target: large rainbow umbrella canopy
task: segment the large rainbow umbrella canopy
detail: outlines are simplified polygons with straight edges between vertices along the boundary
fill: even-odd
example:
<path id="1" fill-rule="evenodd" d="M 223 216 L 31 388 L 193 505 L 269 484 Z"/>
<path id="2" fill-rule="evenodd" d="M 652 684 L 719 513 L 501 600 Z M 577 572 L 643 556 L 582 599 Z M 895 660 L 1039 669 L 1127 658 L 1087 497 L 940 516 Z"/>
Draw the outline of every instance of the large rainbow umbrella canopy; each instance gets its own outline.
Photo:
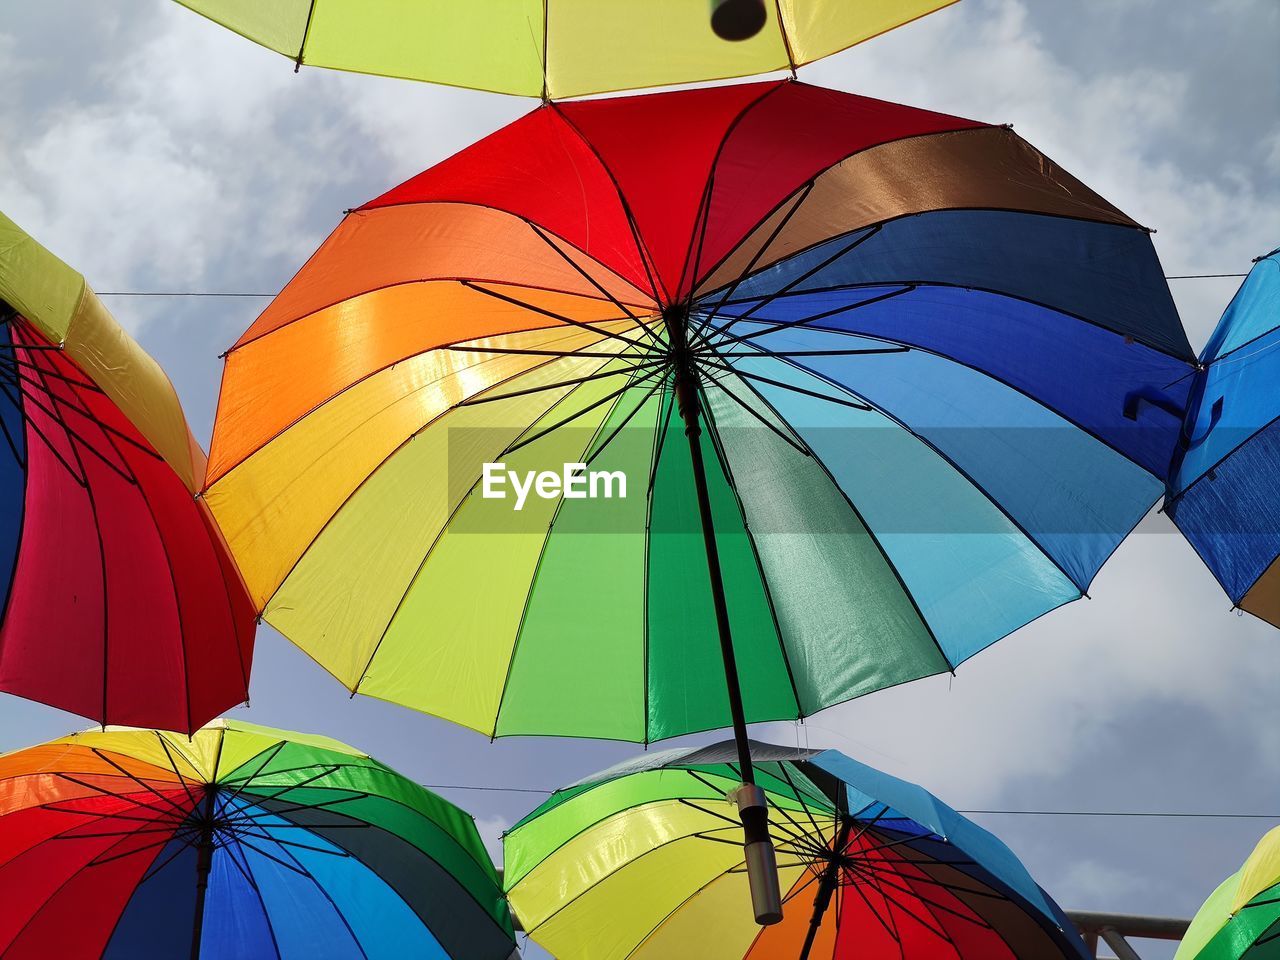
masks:
<path id="1" fill-rule="evenodd" d="M 1277 960 L 1280 956 L 1280 826 L 1264 836 L 1240 870 L 1222 882 L 1197 913 L 1179 947 L 1175 960 Z"/>
<path id="2" fill-rule="evenodd" d="M 303 64 L 521 95 L 560 98 L 612 91 L 746 76 L 805 65 L 949 5 L 956 0 L 723 0 L 493 0 L 275 0 L 250 4 L 240 0 L 178 0 L 181 4 L 263 46 Z M 713 31 L 711 9 L 723 16 L 754 6 L 762 19 L 753 37 L 729 43 Z"/>
<path id="3" fill-rule="evenodd" d="M 1280 478 L 1280 316 L 1280 253 L 1279 249 L 1258 260 L 1223 315 L 1201 357 L 1202 370 L 1197 374 L 1186 418 L 1185 452 L 1180 450 L 1170 477 L 1166 510 L 1215 575 L 1235 606 L 1280 627 L 1280 502 L 1275 495 Z"/>
<path id="4" fill-rule="evenodd" d="M 1160 494 L 1180 424 L 1148 406 L 1126 419 L 1129 398 L 1157 387 L 1187 392 L 1194 361 L 1146 231 L 1006 128 L 785 81 L 544 106 L 351 213 L 228 353 L 206 492 L 264 617 L 354 691 L 398 702 L 494 735 L 549 734 L 650 741 L 728 724 L 730 715 L 692 455 L 702 459 L 747 721 L 794 718 L 893 684 L 948 671 L 1026 622 L 1080 596 L 1107 557 Z M 599 475 L 593 496 L 530 493 L 518 509 L 512 482 L 577 463 Z M 683 429 L 695 390 L 676 398 L 676 379 L 697 383 L 698 447 Z"/>
<path id="5" fill-rule="evenodd" d="M 156 362 L 116 323 L 81 276 L 0 213 L 0 529 L 0 689 L 107 723 L 139 724 L 189 731 L 246 699 L 255 625 L 252 605 L 209 511 L 195 496 L 204 478 L 205 455 L 192 437 L 174 389 Z"/>
<path id="6" fill-rule="evenodd" d="M 505 836 L 505 881 L 515 913 L 533 939 L 564 960 L 1028 960 L 1082 960 L 1090 956 L 1069 921 L 1002 842 L 924 790 L 833 752 L 751 744 L 759 784 L 766 789 L 786 906 L 784 922 L 762 930 L 752 921 L 734 808 L 727 797 L 740 780 L 734 745 L 730 741 L 716 746 L 659 752 L 613 768 L 558 791 Z"/>
<path id="7" fill-rule="evenodd" d="M 0 757 L 0 953 L 6 960 L 184 958 L 195 960 L 403 960 L 508 960 L 516 950 L 499 880 L 468 814 L 369 757 L 333 740 L 219 719 L 189 737 L 147 730 L 109 728 L 81 733 Z"/>

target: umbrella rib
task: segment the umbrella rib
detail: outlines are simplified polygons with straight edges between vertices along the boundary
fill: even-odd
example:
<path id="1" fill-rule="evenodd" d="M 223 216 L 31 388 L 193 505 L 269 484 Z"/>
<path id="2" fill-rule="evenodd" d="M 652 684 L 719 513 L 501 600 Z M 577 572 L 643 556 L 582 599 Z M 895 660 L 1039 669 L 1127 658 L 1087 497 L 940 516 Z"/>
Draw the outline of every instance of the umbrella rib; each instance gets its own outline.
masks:
<path id="1" fill-rule="evenodd" d="M 526 396 L 564 387 L 577 386 L 590 381 L 625 375 L 653 366 L 667 363 L 667 357 L 657 357 L 650 359 L 641 359 L 628 366 L 604 370 L 577 378 L 545 384 L 538 386 L 500 394 L 484 393 L 460 401 L 454 406 L 461 407 L 472 406 Z M 614 359 L 628 359 L 628 354 L 619 354 Z"/>
<path id="2" fill-rule="evenodd" d="M 229 859 L 245 879 L 257 898 L 264 921 L 271 939 L 272 946 L 278 960 L 283 957 L 279 947 L 274 927 L 260 888 L 244 853 L 237 844 L 230 844 L 225 848 Z"/>
<path id="3" fill-rule="evenodd" d="M 755 338 L 790 329 L 821 329 L 809 325 L 843 314 L 849 313 L 861 308 L 895 299 L 918 289 L 916 284 L 905 284 L 896 290 L 860 301 L 830 309 L 792 320 L 771 322 L 758 320 L 752 322 L 760 324 L 760 328 L 744 334 L 727 333 L 727 324 L 712 331 L 732 344 L 743 344 L 755 347 Z M 882 353 L 905 352 L 911 348 L 882 336 L 864 335 L 864 339 L 880 341 L 893 344 L 893 348 L 867 349 L 856 351 L 840 351 L 829 354 L 825 352 L 810 354 L 801 351 L 796 355 L 839 355 L 843 353 Z M 722 356 L 728 355 L 720 351 L 708 339 L 708 349 Z M 766 351 L 780 356 L 781 351 Z"/>
<path id="4" fill-rule="evenodd" d="M 650 294 L 656 302 L 661 299 L 658 288 L 658 281 L 651 266 L 651 257 L 644 241 L 625 194 L 613 171 L 595 145 L 554 101 L 548 101 L 547 105 L 555 114 L 581 141 L 594 158 L 613 186 L 632 236 L 632 240 L 644 268 L 650 288 Z"/>
<path id="5" fill-rule="evenodd" d="M 620 351 L 610 352 L 594 352 L 583 350 L 573 350 L 561 351 L 519 348 L 482 347 L 457 344 L 452 344 L 437 348 L 448 351 L 509 356 L 543 356 L 553 358 L 594 358 L 615 359 L 628 355 Z"/>
<path id="6" fill-rule="evenodd" d="M 503 450 L 501 456 L 506 456 L 540 439 L 605 404 L 614 400 L 657 374 L 662 373 L 663 367 L 654 367 L 625 385 L 568 416 L 528 437 L 523 437 Z"/>
<path id="7" fill-rule="evenodd" d="M 158 460 L 164 459 L 148 445 L 139 441 L 97 417 L 78 397 L 69 397 L 54 393 L 49 386 L 47 378 L 52 377 L 59 380 L 66 380 L 56 371 L 32 364 L 30 368 L 39 374 L 40 381 L 20 370 L 5 370 L 1 375 L 7 377 L 17 386 L 22 382 L 38 386 L 49 398 L 51 403 L 76 413 L 107 434 L 111 434 L 128 443 L 142 452 Z M 54 417 L 70 432 L 70 428 L 66 426 L 65 420 L 52 411 L 41 407 L 49 416 Z"/>
<path id="8" fill-rule="evenodd" d="M 6 950 L 16 944 L 29 929 L 36 919 L 51 902 L 57 897 L 81 874 L 77 871 L 71 874 L 58 884 L 56 888 L 40 902 L 39 906 L 33 910 L 18 929 L 8 938 Z M 115 843 L 112 847 L 120 845 Z"/>
<path id="9" fill-rule="evenodd" d="M 0 345 L 0 369 L 12 376 L 17 376 L 22 369 L 38 371 L 68 385 L 89 391 L 103 396 L 106 392 L 94 382 L 78 379 L 60 371 L 43 367 L 30 360 L 19 359 L 16 355 L 17 350 L 30 349 L 24 344 Z"/>
<path id="10" fill-rule="evenodd" d="M 522 218 L 539 237 L 545 243 L 617 308 L 623 312 L 644 330 L 652 338 L 659 344 L 664 344 L 663 340 L 636 314 L 611 293 L 556 244 L 550 238 L 540 227 L 531 220 Z"/>
<path id="11" fill-rule="evenodd" d="M 186 817 L 190 812 L 154 787 L 151 786 L 113 760 L 103 750 L 92 746 L 91 751 L 101 759 L 120 772 L 124 776 L 155 796 L 169 804 L 174 810 Z"/>
<path id="12" fill-rule="evenodd" d="M 858 882 L 858 878 L 850 875 L 850 881 L 840 885 L 852 889 L 864 903 L 872 916 L 901 949 L 901 937 L 896 928 L 896 922 L 891 926 L 872 903 L 868 895 L 863 889 L 863 884 Z M 892 902 L 877 889 L 877 893 L 885 902 L 886 906 L 893 907 Z M 836 896 L 838 910 L 841 897 Z M 891 908 L 889 914 L 890 920 L 893 920 Z M 837 916 L 837 927 L 840 920 Z"/>
<path id="13" fill-rule="evenodd" d="M 352 795 L 314 803 L 302 804 L 300 803 L 278 809 L 262 807 L 254 800 L 253 805 L 263 810 L 266 815 L 281 817 L 298 811 L 324 809 L 342 804 L 370 798 L 372 794 L 352 791 Z M 251 819 L 256 820 L 261 814 L 250 814 L 242 809 L 243 813 Z M 346 814 L 338 813 L 342 816 L 347 816 Z"/>
<path id="14" fill-rule="evenodd" d="M 150 866 L 136 885 L 140 886 L 153 878 L 166 867 L 194 845 L 185 839 L 172 853 Z"/>
<path id="15" fill-rule="evenodd" d="M 759 247 L 745 268 L 740 272 L 731 285 L 725 288 L 725 293 L 713 306 L 700 326 L 699 332 L 709 327 L 721 308 L 731 301 L 732 295 L 746 278 L 752 274 L 759 261 L 776 240 L 805 201 L 815 185 L 816 180 L 810 179 L 802 189 L 793 195 L 796 199 L 791 207 L 771 233 L 763 245 Z"/>
<path id="16" fill-rule="evenodd" d="M 776 291 L 757 301 L 743 313 L 734 317 L 720 329 L 726 331 L 735 323 L 750 319 L 756 312 L 797 287 L 836 262 L 865 242 L 878 234 L 882 225 L 877 224 L 860 232 L 853 241 L 843 247 L 838 251 L 789 281 Z"/>
<path id="17" fill-rule="evenodd" d="M 512 648 L 507 660 L 506 669 L 495 712 L 491 740 L 496 738 L 501 715 L 524 629 L 538 574 L 541 569 L 555 524 L 566 501 L 562 497 L 556 504 L 546 529 L 522 604 L 520 616 L 515 628 Z M 619 396 L 664 369 L 659 367 L 633 378 L 625 385 L 552 426 L 507 448 L 504 455 L 531 443 L 555 429 L 606 403 L 610 403 L 610 407 L 593 430 L 585 448 L 587 451 L 599 436 L 603 425 L 616 407 Z"/>
<path id="18" fill-rule="evenodd" d="M 775 351 L 765 349 L 739 352 L 715 351 L 714 355 L 721 358 L 744 358 L 766 356 L 781 358 L 809 357 L 856 356 L 904 353 L 910 351 L 910 347 L 901 346 L 871 349 Z"/>
<path id="19" fill-rule="evenodd" d="M 131 485 L 138 485 L 137 477 L 113 462 L 80 432 L 72 427 L 65 418 L 54 409 L 47 407 L 31 393 L 22 393 L 24 398 L 52 420 L 72 441 L 92 454 Z M 79 413 L 106 434 L 119 432 L 95 419 L 91 415 L 49 392 L 47 386 L 41 387 L 54 405 Z M 68 466 L 66 460 L 24 409 L 20 406 L 23 417 L 63 464 Z M 0 382 L 20 389 L 22 381 L 40 387 L 34 380 L 27 378 L 14 379 L 0 372 Z M 147 450 L 150 455 L 159 457 L 154 452 Z M 136 441 L 125 437 L 136 446 Z M 87 485 L 87 477 L 82 485 Z"/>
<path id="20" fill-rule="evenodd" d="M 723 386 L 723 379 L 733 375 L 722 371 L 717 371 L 718 375 L 714 375 L 709 371 L 703 371 L 706 380 L 708 380 L 742 409 L 769 429 L 776 435 L 803 456 L 811 456 L 811 451 L 799 438 L 790 436 L 785 432 L 747 404 L 732 391 Z"/>
<path id="21" fill-rule="evenodd" d="M 150 842 L 141 846 L 105 857 L 98 855 L 87 862 L 87 866 L 102 866 L 129 857 L 161 848 L 167 845 L 176 838 L 177 829 L 170 836 L 162 840 Z"/>
<path id="22" fill-rule="evenodd" d="M 717 363 L 704 358 L 699 363 L 708 365 L 725 372 L 735 374 L 740 377 L 763 383 L 865 412 L 877 409 L 871 405 L 863 402 L 848 400 L 811 390 L 740 369 L 726 364 Z M 843 389 L 847 392 L 847 388 L 839 387 Z"/>
<path id="23" fill-rule="evenodd" d="M 844 501 L 858 522 L 866 531 L 887 567 L 893 575 L 903 595 L 907 600 L 933 643 L 936 650 L 946 667 L 945 672 L 954 673 L 954 667 L 939 642 L 932 626 L 928 621 L 898 568 L 883 545 L 850 497 L 840 486 L 820 455 L 813 451 L 812 458 Z M 783 420 L 774 405 L 757 389 L 749 382 L 744 380 L 744 386 L 773 414 Z"/>
<path id="24" fill-rule="evenodd" d="M 989 923 L 977 915 L 970 916 L 950 906 L 931 899 L 907 886 L 900 885 L 891 881 L 889 876 L 877 874 L 865 868 L 862 863 L 854 861 L 849 868 L 875 883 L 879 887 L 887 886 L 891 889 L 914 899 L 930 908 L 937 909 L 985 929 L 994 929 Z M 924 921 L 910 912 L 901 901 L 894 901 L 897 906 L 902 909 L 923 925 L 930 926 Z M 951 943 L 951 938 L 943 933 L 938 934 Z M 887 899 L 893 899 L 881 890 Z"/>
<path id="25" fill-rule="evenodd" d="M 773 596 L 760 555 L 759 547 L 747 517 L 747 513 L 727 454 L 722 445 L 714 411 L 705 390 L 700 387 L 698 391 L 705 414 L 714 451 L 732 491 L 757 573 L 770 615 L 771 621 L 795 705 L 796 715 L 802 717 L 804 709 L 779 618 Z M 719 389 L 745 408 L 745 403 L 713 377 Z M 774 427 L 762 418 L 757 417 L 768 426 Z"/>
<path id="26" fill-rule="evenodd" d="M 609 445 L 645 405 L 654 394 L 665 385 L 665 380 L 660 378 L 649 386 L 640 400 L 611 433 L 600 443 L 584 459 L 588 465 L 595 462 Z"/>
<path id="27" fill-rule="evenodd" d="M 254 803 L 268 802 L 276 799 L 288 793 L 306 786 L 316 781 L 332 775 L 339 770 L 340 766 L 326 765 L 319 772 L 294 784 L 290 784 L 271 794 L 260 796 Z"/>
<path id="28" fill-rule="evenodd" d="M 347 931 L 361 956 L 368 960 L 368 956 L 358 937 L 346 917 L 333 899 L 331 894 L 307 868 L 287 849 L 282 847 L 282 852 L 300 868 L 305 876 L 309 879 L 319 892 L 329 903 Z M 350 856 L 349 852 L 343 851 L 344 855 Z"/>
<path id="29" fill-rule="evenodd" d="M 809 807 L 805 802 L 802 792 L 799 790 L 787 769 L 785 763 L 779 763 L 779 768 L 791 789 L 801 804 L 802 809 L 808 817 L 814 828 L 821 836 L 822 828 L 818 825 L 817 821 Z"/>
<path id="30" fill-rule="evenodd" d="M 490 297 L 567 324 L 574 326 L 601 336 L 619 340 L 643 351 L 652 351 L 652 345 L 597 327 L 592 324 L 573 319 L 563 314 L 557 313 L 488 288 L 472 281 L 459 280 L 460 285 Z M 613 322 L 630 319 L 626 316 L 607 318 L 599 322 Z"/>
<path id="31" fill-rule="evenodd" d="M 241 778 L 237 788 L 226 798 L 222 801 L 224 808 L 235 802 L 252 781 L 262 774 L 269 765 L 282 751 L 286 745 L 286 740 L 280 740 L 271 746 L 261 751 L 254 759 L 263 758 L 257 769 L 253 773 Z M 311 769 L 307 767 L 296 769 Z"/>
<path id="32" fill-rule="evenodd" d="M 952 457 L 935 444 L 932 440 L 918 432 L 892 412 L 873 403 L 847 385 L 838 382 L 815 370 L 789 359 L 779 357 L 778 362 L 803 374 L 864 401 L 866 410 L 875 412 L 887 419 L 916 440 L 958 474 L 972 487 L 1036 549 L 1082 596 L 1085 592 L 1084 588 L 1015 516 L 995 496 Z M 842 402 L 834 398 L 812 391 L 813 396 L 835 402 Z M 745 377 L 760 379 L 759 375 L 750 374 L 733 368 L 738 373 Z M 945 652 L 939 647 L 952 673 L 954 668 Z M 783 382 L 774 385 L 786 386 Z"/>
<path id="33" fill-rule="evenodd" d="M 18 412 L 22 420 L 44 444 L 72 478 L 79 487 L 86 488 L 88 484 L 87 478 L 77 472 L 64 456 L 55 443 L 47 436 L 45 432 L 25 410 L 21 399 L 15 397 L 10 391 L 10 386 L 17 386 L 16 382 L 11 381 L 0 374 L 0 390 Z M 54 423 L 62 423 L 57 417 L 53 417 Z M 24 468 L 29 459 L 23 461 Z"/>
<path id="34" fill-rule="evenodd" d="M 462 508 L 470 495 L 480 483 L 481 478 L 477 476 L 466 492 L 451 509 L 449 514 L 440 528 L 436 533 L 431 543 L 427 548 L 421 560 L 411 576 L 407 581 L 404 590 L 391 613 L 377 641 L 373 646 L 359 676 L 354 684 L 350 687 L 351 697 L 355 696 L 364 680 L 386 636 L 408 597 L 409 593 L 441 539 L 444 535 L 450 524 L 457 514 Z M 539 416 L 539 420 L 548 415 L 569 397 L 573 395 L 577 388 L 570 388 L 563 395 L 552 402 Z M 342 509 L 354 494 L 354 490 L 333 515 L 336 516 L 338 511 Z M 379 468 L 391 458 L 389 454 L 375 470 Z M 438 418 L 434 418 L 431 423 L 437 422 Z M 420 429 L 424 431 L 429 424 Z M 503 451 L 499 456 L 506 455 Z M 415 432 L 416 436 L 421 430 Z M 312 543 L 316 542 L 313 537 Z M 540 367 L 546 365 L 541 363 Z"/>
<path id="35" fill-rule="evenodd" d="M 1008 897 L 988 889 L 976 889 L 935 878 L 929 875 L 921 863 L 908 858 L 900 860 L 881 860 L 877 858 L 855 858 L 861 867 L 866 870 L 903 878 L 912 883 L 919 883 L 932 886 L 953 894 L 961 893 L 1001 901 L 1007 901 Z M 914 866 L 920 871 L 920 875 L 908 875 L 894 866 Z M 936 861 L 942 865 L 951 866 L 951 861 Z M 970 865 L 977 865 L 970 861 Z"/>
<path id="36" fill-rule="evenodd" d="M 785 87 L 781 84 L 774 84 L 766 87 L 764 91 L 744 104 L 725 127 L 708 168 L 707 176 L 695 221 L 696 241 L 692 237 L 681 268 L 679 289 L 683 289 L 686 275 L 691 288 L 696 285 L 701 265 L 703 248 L 710 221 L 711 206 L 714 193 L 716 175 L 720 162 L 730 138 L 749 114 L 764 101 Z"/>

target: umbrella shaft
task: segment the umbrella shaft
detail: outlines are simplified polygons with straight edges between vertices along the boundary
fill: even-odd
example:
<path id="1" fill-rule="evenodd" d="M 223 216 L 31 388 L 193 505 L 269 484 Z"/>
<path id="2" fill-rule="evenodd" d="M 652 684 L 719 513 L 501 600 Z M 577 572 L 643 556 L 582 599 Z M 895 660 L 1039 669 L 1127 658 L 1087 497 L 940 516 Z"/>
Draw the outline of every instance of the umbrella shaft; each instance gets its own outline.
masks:
<path id="1" fill-rule="evenodd" d="M 205 804 L 204 819 L 196 845 L 197 853 L 197 873 L 196 896 L 191 949 L 191 960 L 199 960 L 208 880 L 211 867 L 213 848 L 213 794 L 211 789 L 206 797 Z"/>
<path id="2" fill-rule="evenodd" d="M 675 389 L 689 444 L 696 492 L 698 502 L 713 603 L 725 671 L 729 704 L 743 783 L 755 784 L 754 768 L 750 754 L 739 676 L 733 644 L 701 444 L 700 407 L 695 376 L 687 367 L 677 367 Z"/>

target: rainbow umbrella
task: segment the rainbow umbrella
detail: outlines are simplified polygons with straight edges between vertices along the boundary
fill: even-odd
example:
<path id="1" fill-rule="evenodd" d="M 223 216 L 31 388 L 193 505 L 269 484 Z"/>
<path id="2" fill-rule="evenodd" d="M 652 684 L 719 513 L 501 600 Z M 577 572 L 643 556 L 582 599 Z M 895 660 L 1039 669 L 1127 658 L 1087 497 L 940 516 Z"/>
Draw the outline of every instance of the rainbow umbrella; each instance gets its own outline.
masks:
<path id="1" fill-rule="evenodd" d="M 728 797 L 741 777 L 732 741 L 709 747 L 666 751 L 625 763 L 557 792 L 505 835 L 505 879 L 514 911 L 533 939 L 564 960 L 1010 960 L 1082 960 L 1090 955 L 1067 919 L 1002 842 L 921 789 L 835 752 L 751 744 L 758 780 L 769 796 L 773 834 L 788 907 L 784 922 L 760 931 L 745 906 L 743 855 Z"/>
<path id="2" fill-rule="evenodd" d="M 1214 574 L 1235 606 L 1280 627 L 1280 505 L 1274 495 L 1280 468 L 1280 350 L 1280 253 L 1279 249 L 1258 260 L 1224 314 L 1203 353 L 1186 416 L 1184 450 L 1179 451 L 1170 474 L 1166 510 Z"/>
<path id="3" fill-rule="evenodd" d="M 326 960 L 330 958 L 454 960 L 504 960 L 515 955 L 511 920 L 492 865 L 469 815 L 378 762 L 336 741 L 218 719 L 189 738 L 157 731 L 119 728 L 87 732 L 0 756 L 0 953 L 7 960 L 93 958 L 189 957 L 193 960 Z"/>
<path id="4" fill-rule="evenodd" d="M 956 0 L 714 0 L 427 0 L 371 3 L 366 0 L 276 0 L 270 3 L 246 3 L 241 0 L 178 0 L 182 5 L 295 62 L 295 70 L 304 64 L 547 99 L 743 76 L 791 68 L 810 63 L 947 6 Z"/>
<path id="5" fill-rule="evenodd" d="M 1175 956 L 1175 960 L 1277 960 L 1280 956 L 1280 826 L 1265 835 L 1240 870 L 1222 882 L 1196 914 Z"/>
<path id="6" fill-rule="evenodd" d="M 351 213 L 228 353 L 205 493 L 265 618 L 355 691 L 420 709 L 492 735 L 570 735 L 648 742 L 732 723 L 744 744 L 746 722 L 797 718 L 867 692 L 950 670 L 1011 631 L 1082 594 L 1099 567 L 1159 495 L 1180 426 L 1158 410 L 1125 419 L 1127 398 L 1158 386 L 1186 392 L 1194 362 L 1146 231 L 1007 129 L 787 81 L 545 106 Z M 760 827 L 759 795 L 742 798 Z"/>
<path id="7" fill-rule="evenodd" d="M 147 724 L 187 732 L 246 699 L 255 624 L 252 604 L 207 508 L 193 496 L 204 479 L 205 456 L 191 435 L 173 387 L 155 361 L 116 323 L 81 277 L 0 213 L 0 557 L 0 689 L 107 723 Z"/>

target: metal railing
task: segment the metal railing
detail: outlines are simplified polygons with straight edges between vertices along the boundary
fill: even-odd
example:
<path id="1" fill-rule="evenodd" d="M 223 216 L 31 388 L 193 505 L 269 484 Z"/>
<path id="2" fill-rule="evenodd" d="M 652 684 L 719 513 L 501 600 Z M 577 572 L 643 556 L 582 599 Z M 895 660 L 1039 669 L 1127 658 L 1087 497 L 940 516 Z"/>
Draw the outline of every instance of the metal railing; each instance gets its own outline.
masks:
<path id="1" fill-rule="evenodd" d="M 1095 957 L 1103 957 L 1098 952 L 1100 944 L 1104 944 L 1112 950 L 1116 960 L 1141 960 L 1140 956 L 1132 945 L 1128 942 L 1128 938 L 1180 941 L 1188 929 L 1189 921 L 1180 919 L 1080 911 L 1069 911 L 1067 915 L 1078 928 L 1087 947 Z"/>

